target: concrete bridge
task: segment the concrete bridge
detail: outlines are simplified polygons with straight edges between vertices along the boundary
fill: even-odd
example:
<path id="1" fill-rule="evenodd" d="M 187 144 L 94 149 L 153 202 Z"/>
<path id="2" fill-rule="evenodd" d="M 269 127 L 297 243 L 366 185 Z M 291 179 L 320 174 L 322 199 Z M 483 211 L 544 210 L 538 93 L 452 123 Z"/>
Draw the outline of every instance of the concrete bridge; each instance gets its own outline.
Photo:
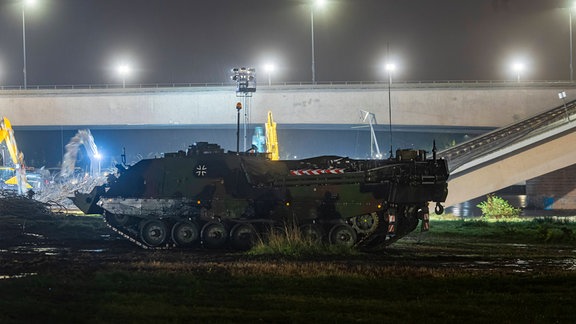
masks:
<path id="1" fill-rule="evenodd" d="M 568 101 L 576 97 L 576 87 L 571 83 L 409 83 L 393 84 L 389 93 L 388 84 L 338 84 L 310 86 L 261 86 L 247 102 L 251 123 L 264 123 L 269 110 L 273 111 L 275 119 L 280 125 L 318 126 L 360 124 L 360 109 L 375 113 L 380 123 L 388 124 L 388 96 L 390 92 L 392 120 L 393 125 L 449 127 L 500 127 L 534 115 L 560 103 L 557 92 L 566 91 Z M 234 86 L 210 87 L 99 89 L 52 89 L 8 90 L 0 91 L 0 113 L 10 119 L 15 126 L 41 127 L 52 126 L 69 126 L 76 127 L 99 126 L 115 127 L 130 126 L 191 126 L 236 125 L 235 103 L 243 99 L 236 96 Z"/>
<path id="2" fill-rule="evenodd" d="M 335 152 L 342 146 L 350 146 L 350 141 L 344 143 L 344 138 L 349 137 L 351 126 L 360 124 L 360 109 L 373 112 L 381 124 L 388 124 L 390 112 L 394 130 L 425 129 L 448 133 L 466 132 L 479 133 L 513 124 L 563 104 L 557 93 L 566 91 L 566 102 L 576 99 L 576 84 L 563 82 L 515 83 L 474 82 L 470 83 L 406 83 L 394 84 L 389 88 L 387 84 L 352 84 L 263 86 L 249 98 L 237 97 L 233 86 L 205 87 L 100 89 L 41 89 L 0 91 L 0 114 L 9 118 L 18 132 L 88 128 L 95 129 L 138 130 L 149 129 L 190 130 L 225 129 L 231 133 L 236 127 L 237 117 L 236 102 L 244 102 L 245 108 L 242 113 L 248 124 L 263 124 L 268 111 L 272 111 L 280 129 L 286 129 L 280 150 L 290 151 L 290 157 L 304 145 L 309 146 L 315 154 L 325 154 L 321 148 L 327 148 L 333 154 L 347 155 L 349 151 Z M 527 165 L 522 156 L 512 156 L 493 165 L 491 169 L 478 169 L 473 176 L 456 177 L 450 187 L 461 193 L 466 189 L 468 194 L 449 196 L 449 205 L 499 188 L 491 178 L 511 175 L 509 180 L 497 182 L 511 184 L 523 181 L 547 188 L 545 197 L 540 193 L 532 193 L 538 197 L 562 202 L 561 209 L 576 209 L 576 176 L 567 171 L 576 161 L 576 154 L 564 152 L 576 150 L 572 134 L 523 155 L 537 172 L 529 175 L 528 168 L 514 170 L 520 165 Z M 574 181 L 555 191 L 553 183 L 559 178 L 551 171 L 561 172 L 564 180 L 570 175 Z M 186 142 L 173 146 L 167 145 L 175 141 L 173 137 L 155 145 L 164 145 L 156 150 L 163 152 L 183 148 Z M 313 131 L 332 130 L 330 135 L 323 138 Z M 561 163 L 545 163 L 550 156 L 561 159 Z M 150 140 L 137 135 L 137 141 L 152 144 Z M 310 132 L 299 137 L 303 129 Z M 135 151 L 143 151 L 147 149 L 142 146 Z M 62 139 L 60 151 L 66 142 Z M 35 150 L 29 147 L 26 152 Z"/>

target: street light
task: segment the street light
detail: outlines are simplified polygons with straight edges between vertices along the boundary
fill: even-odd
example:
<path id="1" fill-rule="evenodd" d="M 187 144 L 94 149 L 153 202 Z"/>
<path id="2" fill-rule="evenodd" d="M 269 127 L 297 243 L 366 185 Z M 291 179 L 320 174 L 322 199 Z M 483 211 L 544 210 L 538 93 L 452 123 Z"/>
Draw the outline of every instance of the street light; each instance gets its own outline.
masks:
<path id="1" fill-rule="evenodd" d="M 573 37 L 572 22 L 572 18 L 573 10 L 576 9 L 576 2 L 574 2 L 571 7 L 568 7 L 569 13 L 569 38 L 570 64 L 569 63 L 570 71 L 570 80 L 572 83 L 573 79 Z"/>
<path id="2" fill-rule="evenodd" d="M 120 75 L 122 78 L 122 87 L 125 88 L 125 84 L 126 76 L 131 72 L 131 68 L 129 65 L 125 64 L 122 64 L 118 66 L 117 70 Z"/>
<path id="3" fill-rule="evenodd" d="M 516 71 L 517 81 L 518 82 L 520 82 L 520 74 L 524 69 L 525 68 L 524 64 L 520 63 L 521 62 L 517 62 L 512 65 L 512 68 L 515 73 Z"/>
<path id="4" fill-rule="evenodd" d="M 311 51 L 312 61 L 312 84 L 316 84 L 315 62 L 315 51 L 314 30 L 314 11 L 315 7 L 319 8 L 324 6 L 326 2 L 326 0 L 312 0 L 310 13 L 311 23 L 311 45 L 312 53 Z"/>
<path id="5" fill-rule="evenodd" d="M 27 70 L 26 45 L 26 40 L 25 15 L 25 11 L 26 7 L 30 7 L 35 5 L 37 1 L 35 0 L 23 0 L 22 3 L 22 28 L 23 50 L 23 73 L 24 89 L 27 89 Z"/>
<path id="6" fill-rule="evenodd" d="M 568 120 L 569 122 L 570 120 L 570 116 L 569 116 L 567 107 L 566 98 L 567 96 L 565 91 L 562 91 L 558 93 L 558 97 L 563 101 L 563 104 L 566 116 Z"/>
<path id="7" fill-rule="evenodd" d="M 275 66 L 274 65 L 269 63 L 264 66 L 265 73 L 266 71 L 268 75 L 268 84 L 270 87 L 271 83 L 271 73 L 275 70 Z"/>
<path id="8" fill-rule="evenodd" d="M 390 150 L 389 154 L 391 159 L 393 156 L 393 151 L 392 132 L 392 115 L 391 110 L 392 112 L 391 101 L 391 90 L 392 78 L 392 74 L 396 69 L 396 68 L 395 64 L 391 63 L 387 63 L 385 67 L 389 77 L 388 88 L 389 119 L 389 124 L 390 146 Z"/>

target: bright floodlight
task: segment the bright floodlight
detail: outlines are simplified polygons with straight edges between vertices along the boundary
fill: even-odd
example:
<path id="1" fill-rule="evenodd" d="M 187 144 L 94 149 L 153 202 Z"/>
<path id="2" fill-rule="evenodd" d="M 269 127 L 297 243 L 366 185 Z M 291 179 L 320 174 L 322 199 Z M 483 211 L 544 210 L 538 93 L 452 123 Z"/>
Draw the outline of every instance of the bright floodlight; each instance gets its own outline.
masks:
<path id="1" fill-rule="evenodd" d="M 122 78 L 122 87 L 125 88 L 125 83 L 126 77 L 131 71 L 131 70 L 130 66 L 126 64 L 121 64 L 123 65 L 118 66 L 117 71 L 118 69 L 118 72 Z"/>
<path id="2" fill-rule="evenodd" d="M 264 71 L 269 72 L 267 73 L 273 72 L 277 68 L 273 65 L 275 64 L 268 64 L 264 65 Z"/>
<path id="3" fill-rule="evenodd" d="M 32 6 L 36 5 L 37 1 L 38 0 L 25 0 L 24 3 L 27 6 Z"/>
<path id="4" fill-rule="evenodd" d="M 513 63 L 512 68 L 516 73 L 517 77 L 517 82 L 520 82 L 520 75 L 522 71 L 523 71 L 525 67 L 523 63 L 517 62 L 515 63 Z"/>
<path id="5" fill-rule="evenodd" d="M 271 77 L 272 71 L 273 73 L 275 69 L 275 65 L 268 63 L 269 64 L 265 64 L 264 67 L 265 72 L 268 74 L 268 85 L 271 85 Z"/>
<path id="6" fill-rule="evenodd" d="M 395 70 L 396 68 L 395 64 L 391 63 L 387 63 L 389 64 L 386 64 L 385 68 L 387 72 L 388 71 L 391 72 Z"/>
<path id="7" fill-rule="evenodd" d="M 130 67 L 128 65 L 124 64 L 123 64 L 119 66 L 118 69 L 119 74 L 123 76 L 128 75 L 126 74 L 130 73 Z"/>
<path id="8" fill-rule="evenodd" d="M 524 70 L 524 64 L 517 62 L 512 65 L 513 70 L 517 72 L 520 72 Z"/>
<path id="9" fill-rule="evenodd" d="M 325 6 L 326 2 L 326 0 L 314 0 L 314 5 L 317 7 L 321 7 Z"/>

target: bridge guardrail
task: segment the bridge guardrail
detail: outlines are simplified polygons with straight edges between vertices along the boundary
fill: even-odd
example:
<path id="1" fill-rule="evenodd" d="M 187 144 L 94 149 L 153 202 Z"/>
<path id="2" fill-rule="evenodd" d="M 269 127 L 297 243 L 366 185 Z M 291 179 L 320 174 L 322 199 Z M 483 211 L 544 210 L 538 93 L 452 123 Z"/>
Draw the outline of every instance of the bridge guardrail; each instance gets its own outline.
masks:
<path id="1" fill-rule="evenodd" d="M 528 87 L 549 86 L 576 87 L 576 83 L 563 80 L 524 80 L 519 82 L 507 80 L 440 80 L 400 81 L 392 82 L 391 87 L 463 87 L 475 86 L 473 87 Z M 122 84 L 73 84 L 69 85 L 65 84 L 47 85 L 29 85 L 25 88 L 21 85 L 0 85 L 0 90 L 45 90 L 88 89 L 136 89 L 145 88 L 149 89 L 158 88 L 191 88 L 214 87 L 234 87 L 235 84 L 228 82 L 208 82 L 204 83 L 160 83 L 138 84 L 126 84 L 125 88 Z M 295 81 L 293 82 L 277 82 L 270 85 L 264 84 L 258 86 L 266 89 L 281 86 L 306 86 L 310 87 L 337 86 L 388 86 L 388 81 L 321 81 L 314 83 L 302 81 Z"/>

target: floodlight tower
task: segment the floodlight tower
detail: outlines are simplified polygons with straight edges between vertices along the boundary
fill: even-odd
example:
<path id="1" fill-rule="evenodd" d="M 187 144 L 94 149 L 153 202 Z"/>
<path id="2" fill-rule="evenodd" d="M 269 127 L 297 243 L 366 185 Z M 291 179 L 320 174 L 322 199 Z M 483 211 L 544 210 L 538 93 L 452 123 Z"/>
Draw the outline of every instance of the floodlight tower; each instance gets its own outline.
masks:
<path id="1" fill-rule="evenodd" d="M 243 67 L 239 68 L 232 68 L 232 74 L 231 79 L 237 83 L 236 94 L 237 97 L 242 97 L 243 101 L 244 114 L 243 133 L 244 137 L 243 148 L 245 152 L 247 149 L 247 128 L 250 122 L 250 110 L 252 94 L 256 92 L 256 72 L 255 68 L 248 68 Z"/>

